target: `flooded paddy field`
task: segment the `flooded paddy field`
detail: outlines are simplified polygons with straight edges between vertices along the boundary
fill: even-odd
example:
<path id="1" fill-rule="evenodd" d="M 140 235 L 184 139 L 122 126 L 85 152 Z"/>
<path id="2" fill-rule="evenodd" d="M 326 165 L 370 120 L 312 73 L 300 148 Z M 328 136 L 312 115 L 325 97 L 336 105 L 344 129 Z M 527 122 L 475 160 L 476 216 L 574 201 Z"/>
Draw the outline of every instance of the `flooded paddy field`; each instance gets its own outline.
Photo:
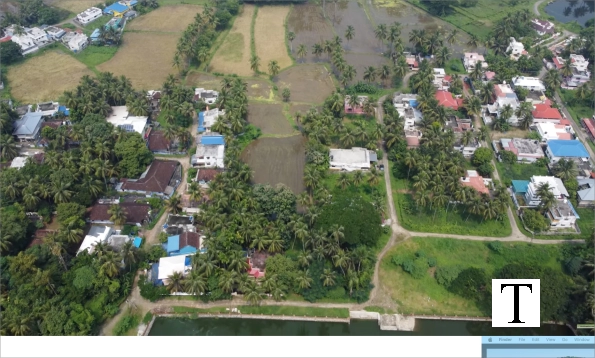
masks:
<path id="1" fill-rule="evenodd" d="M 273 185 L 280 183 L 287 185 L 296 195 L 304 191 L 303 176 L 305 161 L 305 139 L 300 135 L 283 138 L 261 138 L 251 143 L 244 151 L 241 156 L 242 160 L 248 164 L 253 172 L 253 181 L 256 183 L 267 183 Z"/>

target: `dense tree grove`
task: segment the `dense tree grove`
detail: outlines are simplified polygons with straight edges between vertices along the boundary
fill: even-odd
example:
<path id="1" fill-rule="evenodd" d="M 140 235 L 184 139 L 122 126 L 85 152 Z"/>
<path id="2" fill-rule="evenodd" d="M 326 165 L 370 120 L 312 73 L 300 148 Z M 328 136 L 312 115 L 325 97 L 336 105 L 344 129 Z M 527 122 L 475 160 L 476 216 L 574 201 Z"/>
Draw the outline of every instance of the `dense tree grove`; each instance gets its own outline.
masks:
<path id="1" fill-rule="evenodd" d="M 9 41 L 0 43 L 0 62 L 5 65 L 9 65 L 17 62 L 23 58 L 22 51 L 21 47 L 16 43 L 12 41 Z"/>
<path id="2" fill-rule="evenodd" d="M 52 25 L 57 23 L 68 16 L 68 11 L 46 5 L 42 0 L 25 0 L 20 2 L 19 10 L 17 14 L 14 14 L 10 12 L 5 12 L 4 16 L 0 25 L 0 27 L 5 27 L 13 24 L 17 24 L 23 26 L 44 25 L 42 24 Z"/>

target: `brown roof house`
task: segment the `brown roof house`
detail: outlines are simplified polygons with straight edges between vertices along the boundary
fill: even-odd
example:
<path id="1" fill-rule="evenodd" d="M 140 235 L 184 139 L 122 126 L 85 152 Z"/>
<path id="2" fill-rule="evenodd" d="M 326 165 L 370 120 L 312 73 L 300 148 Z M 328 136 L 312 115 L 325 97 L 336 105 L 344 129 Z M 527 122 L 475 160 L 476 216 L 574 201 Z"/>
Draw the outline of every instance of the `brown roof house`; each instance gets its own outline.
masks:
<path id="1" fill-rule="evenodd" d="M 210 182 L 220 173 L 224 171 L 222 169 L 214 168 L 199 168 L 197 172 L 196 181 L 197 182 L 198 182 L 200 186 L 204 188 L 208 188 Z"/>
<path id="2" fill-rule="evenodd" d="M 170 150 L 172 146 L 172 142 L 165 137 L 163 131 L 157 131 L 151 130 L 147 140 L 147 144 L 150 151 L 156 154 L 170 154 Z"/>
<path id="3" fill-rule="evenodd" d="M 110 219 L 111 215 L 107 212 L 112 205 L 120 205 L 126 214 L 126 224 L 139 225 L 150 222 L 151 216 L 151 206 L 146 203 L 122 202 L 118 204 L 102 204 L 98 203 L 92 206 L 89 211 L 89 216 L 87 221 L 94 224 L 105 224 L 109 225 L 114 224 Z"/>
<path id="4" fill-rule="evenodd" d="M 166 160 L 155 159 L 145 172 L 141 175 L 139 179 L 124 179 L 116 186 L 116 190 L 123 192 L 132 192 L 147 195 L 171 196 L 181 181 L 181 171 L 179 162 Z"/>

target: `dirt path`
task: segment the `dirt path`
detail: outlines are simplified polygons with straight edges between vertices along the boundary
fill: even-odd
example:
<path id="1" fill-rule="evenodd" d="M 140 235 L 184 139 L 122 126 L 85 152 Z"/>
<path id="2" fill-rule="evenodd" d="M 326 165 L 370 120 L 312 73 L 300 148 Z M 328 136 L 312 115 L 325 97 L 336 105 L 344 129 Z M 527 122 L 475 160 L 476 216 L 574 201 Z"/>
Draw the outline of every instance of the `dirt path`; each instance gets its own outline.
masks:
<path id="1" fill-rule="evenodd" d="M 538 8 L 540 4 L 544 2 L 546 0 L 540 0 L 536 2 L 533 7 L 533 12 L 534 10 L 535 15 L 540 16 L 540 13 Z"/>

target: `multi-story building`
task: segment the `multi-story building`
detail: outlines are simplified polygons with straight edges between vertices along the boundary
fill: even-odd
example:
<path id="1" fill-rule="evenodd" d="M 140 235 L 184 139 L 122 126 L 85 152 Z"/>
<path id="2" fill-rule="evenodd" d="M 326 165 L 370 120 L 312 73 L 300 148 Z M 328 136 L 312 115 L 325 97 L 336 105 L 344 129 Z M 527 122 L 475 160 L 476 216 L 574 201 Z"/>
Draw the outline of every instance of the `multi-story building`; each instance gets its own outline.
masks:
<path id="1" fill-rule="evenodd" d="M 96 7 L 92 7 L 80 13 L 76 16 L 76 20 L 82 24 L 82 25 L 86 25 L 94 21 L 102 16 L 102 10 Z"/>
<path id="2" fill-rule="evenodd" d="M 562 200 L 568 198 L 569 195 L 564 185 L 560 179 L 552 176 L 533 176 L 530 181 L 528 185 L 527 190 L 525 194 L 525 201 L 528 206 L 539 206 L 541 203 L 541 197 L 537 194 L 540 186 L 547 183 L 550 191 L 556 199 Z"/>
<path id="3" fill-rule="evenodd" d="M 492 115 L 494 115 L 499 118 L 504 107 L 508 105 L 513 109 L 512 115 L 507 121 L 512 125 L 518 125 L 518 118 L 516 115 L 516 110 L 519 108 L 520 104 L 519 100 L 516 94 L 513 90 L 510 85 L 505 82 L 503 84 L 499 84 L 494 86 L 495 98 L 494 103 L 487 105 L 488 112 Z"/>
<path id="4" fill-rule="evenodd" d="M 468 73 L 471 73 L 474 69 L 477 63 L 481 63 L 482 69 L 485 69 L 484 70 L 488 68 L 488 64 L 485 60 L 484 56 L 477 53 L 464 53 L 463 60 L 463 62 L 464 66 Z"/>
<path id="5" fill-rule="evenodd" d="M 546 216 L 550 221 L 550 230 L 556 230 L 574 228 L 576 223 L 576 220 L 580 218 L 572 205 L 566 198 L 562 200 L 558 200 L 555 205 L 546 212 Z"/>
<path id="6" fill-rule="evenodd" d="M 539 78 L 533 77 L 519 76 L 512 78 L 512 83 L 513 87 L 525 88 L 530 91 L 540 91 L 544 92 L 546 89 L 544 84 Z"/>

